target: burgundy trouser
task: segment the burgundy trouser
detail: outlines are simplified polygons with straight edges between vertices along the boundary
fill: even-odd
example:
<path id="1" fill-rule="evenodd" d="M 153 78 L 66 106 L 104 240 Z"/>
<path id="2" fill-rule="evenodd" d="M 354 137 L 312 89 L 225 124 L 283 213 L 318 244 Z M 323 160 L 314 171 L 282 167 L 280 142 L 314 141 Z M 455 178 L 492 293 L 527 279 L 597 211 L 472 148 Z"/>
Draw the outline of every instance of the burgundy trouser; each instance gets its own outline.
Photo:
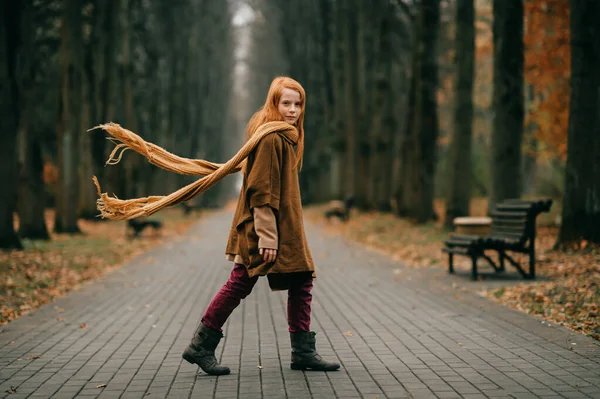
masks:
<path id="1" fill-rule="evenodd" d="M 230 276 L 228 280 L 212 300 L 202 318 L 202 323 L 211 328 L 218 331 L 222 331 L 222 327 L 232 312 L 240 303 L 242 299 L 249 295 L 258 279 L 258 276 L 250 278 L 244 265 L 239 264 L 235 264 Z M 288 318 L 289 332 L 306 332 L 310 331 L 310 321 L 312 296 L 311 291 L 313 284 L 313 279 L 302 279 L 296 284 L 292 285 L 288 291 Z"/>

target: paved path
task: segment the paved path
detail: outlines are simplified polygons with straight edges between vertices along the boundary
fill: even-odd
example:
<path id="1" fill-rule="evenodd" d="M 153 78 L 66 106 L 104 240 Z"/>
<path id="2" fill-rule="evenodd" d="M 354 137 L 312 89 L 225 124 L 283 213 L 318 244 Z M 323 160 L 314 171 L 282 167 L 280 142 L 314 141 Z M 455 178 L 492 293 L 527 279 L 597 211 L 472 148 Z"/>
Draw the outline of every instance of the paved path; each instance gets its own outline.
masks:
<path id="1" fill-rule="evenodd" d="M 600 397 L 600 346 L 593 340 L 489 302 L 470 293 L 453 289 L 450 278 L 436 277 L 437 272 L 410 270 L 338 238 L 325 236 L 313 225 L 307 231 L 319 272 L 314 291 L 313 329 L 317 331 L 317 346 L 323 356 L 341 361 L 342 370 L 331 373 L 290 371 L 290 354 L 285 311 L 285 292 L 271 293 L 265 280 L 261 279 L 253 292 L 234 313 L 226 326 L 225 339 L 218 355 L 233 370 L 231 375 L 217 378 L 197 372 L 197 368 L 181 360 L 181 352 L 188 343 L 202 313 L 212 296 L 227 278 L 231 266 L 222 256 L 231 214 L 224 211 L 207 217 L 181 240 L 155 249 L 112 274 L 2 328 L 0 335 L 0 398 L 265 398 L 463 398 Z"/>

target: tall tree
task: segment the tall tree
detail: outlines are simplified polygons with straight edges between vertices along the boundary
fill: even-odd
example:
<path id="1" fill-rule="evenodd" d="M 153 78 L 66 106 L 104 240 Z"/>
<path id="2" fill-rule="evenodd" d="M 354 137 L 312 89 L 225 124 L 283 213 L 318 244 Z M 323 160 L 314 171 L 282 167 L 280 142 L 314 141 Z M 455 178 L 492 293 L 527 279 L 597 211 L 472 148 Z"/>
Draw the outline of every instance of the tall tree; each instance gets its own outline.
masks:
<path id="1" fill-rule="evenodd" d="M 372 115 L 371 126 L 371 173 L 368 194 L 368 207 L 374 209 L 389 210 L 391 197 L 391 183 L 389 170 L 392 160 L 394 121 L 392 114 L 393 95 L 392 88 L 392 68 L 394 60 L 394 54 L 392 46 L 392 33 L 394 22 L 394 6 L 386 1 L 378 1 L 374 9 L 377 20 L 376 26 L 380 29 L 376 32 L 378 45 L 375 49 L 375 59 L 372 98 L 372 113 L 366 113 Z"/>
<path id="2" fill-rule="evenodd" d="M 56 196 L 57 203 L 55 229 L 57 232 L 70 233 L 79 233 L 77 209 L 77 176 L 78 161 L 77 150 L 78 137 L 81 133 L 80 129 L 82 92 L 82 57 L 83 53 L 82 38 L 82 17 L 80 0 L 67 0 L 63 6 L 63 18 L 61 24 L 61 47 L 60 52 L 61 78 L 60 97 L 61 105 L 60 114 L 57 125 L 57 136 L 59 175 Z"/>
<path id="3" fill-rule="evenodd" d="M 494 111 L 491 147 L 491 191 L 489 205 L 489 209 L 493 209 L 496 203 L 508 198 L 516 198 L 520 196 L 521 190 L 521 148 L 524 126 L 524 87 L 523 70 L 524 62 L 523 25 L 524 19 L 523 0 L 495 0 L 493 4 L 494 19 L 493 24 L 493 40 L 494 48 L 493 107 Z"/>
<path id="4" fill-rule="evenodd" d="M 456 23 L 456 37 L 455 41 L 456 53 L 457 77 L 454 114 L 454 127 L 450 153 L 450 168 L 449 172 L 451 176 L 450 187 L 446 204 L 445 227 L 450 228 L 455 217 L 469 215 L 469 206 L 471 195 L 471 169 L 473 125 L 473 91 L 475 48 L 475 30 L 474 21 L 475 15 L 474 0 L 457 0 Z"/>
<path id="5" fill-rule="evenodd" d="M 360 122 L 358 116 L 360 111 L 359 92 L 359 64 L 358 41 L 359 29 L 357 11 L 354 0 L 353 2 L 344 2 L 343 17 L 345 20 L 343 37 L 344 47 L 344 66 L 346 77 L 344 94 L 346 99 L 345 102 L 345 114 L 346 124 L 345 128 L 346 154 L 344 168 L 346 172 L 346 196 L 352 196 L 361 195 L 357 199 L 360 206 L 364 205 L 364 198 L 362 198 L 362 192 L 358 191 L 360 173 L 358 169 L 359 151 L 359 124 Z"/>
<path id="6" fill-rule="evenodd" d="M 572 68 L 567 155 L 567 163 L 565 177 L 565 190 L 562 214 L 562 222 L 557 243 L 558 246 L 579 246 L 583 240 L 600 244 L 600 159 L 600 73 L 600 26 L 597 21 L 600 16 L 600 2 L 593 0 L 570 0 L 571 49 L 571 64 Z"/>
<path id="7" fill-rule="evenodd" d="M 92 3 L 84 5 L 83 14 L 83 26 L 82 39 L 84 43 L 82 58 L 82 90 L 81 113 L 79 142 L 79 172 L 78 197 L 79 201 L 77 213 L 79 217 L 91 220 L 97 220 L 98 212 L 96 208 L 96 189 L 90 180 L 90 176 L 99 175 L 102 170 L 95 170 L 93 146 L 93 141 L 103 138 L 97 132 L 91 133 L 86 131 L 90 127 L 103 121 L 95 120 L 95 111 L 96 107 L 94 96 L 94 79 L 96 66 L 93 59 L 95 49 L 94 32 L 99 27 L 94 22 L 100 8 L 106 6 Z"/>
<path id="8" fill-rule="evenodd" d="M 0 194 L 0 249 L 21 249 L 22 245 L 18 236 L 15 231 L 13 221 L 13 212 L 16 206 L 17 182 L 17 176 L 16 169 L 17 165 L 16 148 L 19 116 L 18 101 L 18 87 L 16 73 L 17 52 L 20 41 L 20 26 L 21 2 L 6 1 L 1 3 L 0 46 L 0 108 L 2 112 L 2 118 L 0 118 L 0 149 L 1 153 L 0 178 L 3 183 L 3 189 Z"/>
<path id="9" fill-rule="evenodd" d="M 19 93 L 19 142 L 18 146 L 19 170 L 19 188 L 17 209 L 19 216 L 19 234 L 21 238 L 36 239 L 50 239 L 44 216 L 45 202 L 43 175 L 42 142 L 38 123 L 40 118 L 35 110 L 36 100 L 36 76 L 39 70 L 40 58 L 37 54 L 36 41 L 36 32 L 41 29 L 30 29 L 34 22 L 34 13 L 35 9 L 33 3 L 23 4 L 21 24 L 21 43 L 19 51 L 20 66 L 18 75 Z"/>
<path id="10" fill-rule="evenodd" d="M 403 142 L 403 153 L 404 159 L 400 177 L 403 181 L 400 187 L 400 200 L 398 205 L 400 213 L 412 218 L 421 223 L 435 218 L 433 207 L 434 184 L 437 138 L 439 132 L 437 106 L 438 71 L 436 46 L 440 20 L 440 0 L 425 0 L 421 2 L 417 25 L 418 34 L 415 42 L 411 94 L 411 99 L 414 108 L 409 107 L 415 115 L 409 115 L 409 122 L 406 135 Z"/>

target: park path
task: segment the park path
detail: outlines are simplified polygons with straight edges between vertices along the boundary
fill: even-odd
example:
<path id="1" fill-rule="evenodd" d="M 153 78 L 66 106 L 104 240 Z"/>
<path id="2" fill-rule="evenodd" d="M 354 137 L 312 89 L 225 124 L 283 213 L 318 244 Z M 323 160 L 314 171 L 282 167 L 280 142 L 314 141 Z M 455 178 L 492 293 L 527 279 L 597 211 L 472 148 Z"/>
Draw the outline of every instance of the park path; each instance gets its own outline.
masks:
<path id="1" fill-rule="evenodd" d="M 200 373 L 180 357 L 210 299 L 227 278 L 232 265 L 224 260 L 223 250 L 232 214 L 224 211 L 205 216 L 187 235 L 137 258 L 124 267 L 0 329 L 0 398 L 317 398 L 533 398 L 537 397 L 600 398 L 600 348 L 597 341 L 490 302 L 466 290 L 458 290 L 450 282 L 466 277 L 450 277 L 438 271 L 406 269 L 382 256 L 337 237 L 328 236 L 315 225 L 307 225 L 308 237 L 319 272 L 313 293 L 313 328 L 317 333 L 317 346 L 322 356 L 341 361 L 342 370 L 330 373 L 290 371 L 290 353 L 285 312 L 285 292 L 270 293 L 266 280 L 260 279 L 254 291 L 233 314 L 225 327 L 225 338 L 219 348 L 220 360 L 232 368 L 232 375 L 217 378 Z"/>

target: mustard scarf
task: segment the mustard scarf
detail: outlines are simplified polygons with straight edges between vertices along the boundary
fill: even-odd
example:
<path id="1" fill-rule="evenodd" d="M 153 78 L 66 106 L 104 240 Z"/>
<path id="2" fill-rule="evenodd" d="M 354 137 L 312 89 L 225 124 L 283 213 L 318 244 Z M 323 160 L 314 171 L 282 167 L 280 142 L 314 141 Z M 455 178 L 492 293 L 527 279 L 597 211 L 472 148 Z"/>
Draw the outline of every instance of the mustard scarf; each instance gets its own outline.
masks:
<path id="1" fill-rule="evenodd" d="M 206 176 L 166 196 L 153 196 L 123 200 L 110 196 L 106 193 L 102 193 L 97 177 L 93 176 L 92 180 L 96 186 L 98 195 L 97 206 L 101 217 L 116 220 L 126 220 L 151 215 L 166 207 L 175 205 L 188 200 L 203 192 L 227 175 L 241 171 L 246 159 L 262 138 L 269 134 L 278 132 L 297 143 L 299 135 L 295 127 L 285 122 L 275 121 L 262 124 L 235 156 L 223 164 L 216 163 L 204 160 L 190 159 L 177 156 L 154 144 L 145 141 L 139 136 L 115 123 L 102 124 L 88 130 L 103 129 L 113 137 L 109 139 L 117 145 L 106 162 L 107 166 L 119 163 L 126 149 L 131 149 L 146 157 L 151 164 L 176 173 L 187 175 L 199 175 Z"/>

